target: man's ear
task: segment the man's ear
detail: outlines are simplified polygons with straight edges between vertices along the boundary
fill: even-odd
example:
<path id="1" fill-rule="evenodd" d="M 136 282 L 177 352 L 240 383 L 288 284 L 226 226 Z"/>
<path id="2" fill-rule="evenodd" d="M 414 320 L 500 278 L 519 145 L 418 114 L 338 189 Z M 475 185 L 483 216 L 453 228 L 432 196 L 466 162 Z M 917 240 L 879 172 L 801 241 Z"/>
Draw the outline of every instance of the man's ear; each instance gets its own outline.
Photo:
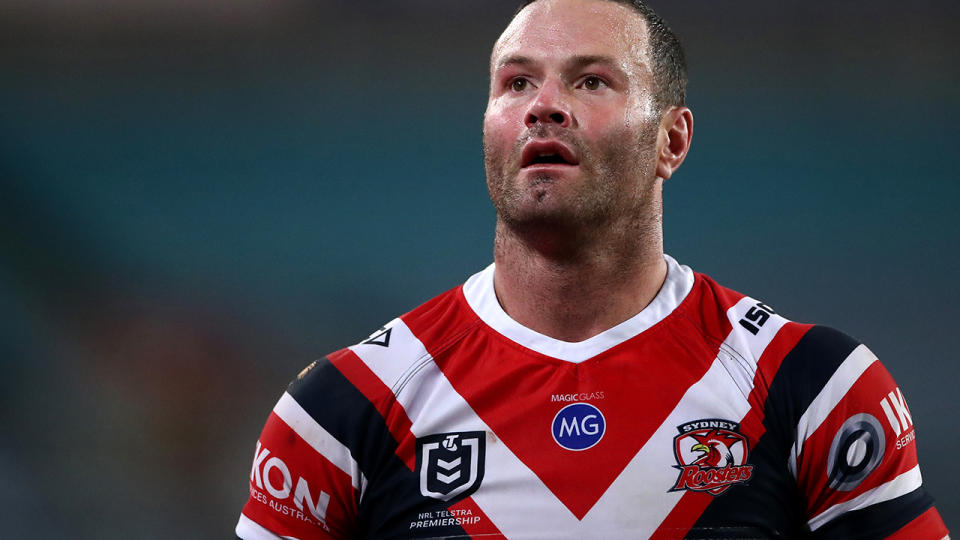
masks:
<path id="1" fill-rule="evenodd" d="M 657 146 L 658 152 L 657 157 L 656 176 L 665 180 L 670 178 L 683 162 L 690 148 L 693 134 L 693 118 L 692 111 L 684 106 L 671 106 L 661 119 L 658 136 Z"/>

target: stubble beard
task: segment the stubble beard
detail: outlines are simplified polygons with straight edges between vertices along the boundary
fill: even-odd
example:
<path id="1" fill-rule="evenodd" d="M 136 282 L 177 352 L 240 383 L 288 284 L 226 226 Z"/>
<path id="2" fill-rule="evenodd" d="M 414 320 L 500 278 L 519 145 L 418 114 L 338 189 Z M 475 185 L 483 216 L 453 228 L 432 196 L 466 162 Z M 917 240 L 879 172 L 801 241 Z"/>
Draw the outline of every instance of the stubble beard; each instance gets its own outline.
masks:
<path id="1" fill-rule="evenodd" d="M 582 242 L 617 227 L 635 229 L 638 223 L 654 218 L 659 224 L 659 198 L 656 193 L 654 153 L 656 144 L 657 123 L 651 120 L 639 133 L 612 133 L 594 149 L 564 131 L 539 128 L 518 139 L 506 154 L 493 146 L 484 144 L 484 157 L 489 192 L 497 213 L 499 224 L 520 235 L 562 236 L 573 242 Z M 547 137 L 559 140 L 573 149 L 579 157 L 579 178 L 567 185 L 557 185 L 558 179 L 546 174 L 520 181 L 519 157 L 523 147 L 532 137 Z M 634 145 L 626 142 L 627 137 L 635 137 Z"/>

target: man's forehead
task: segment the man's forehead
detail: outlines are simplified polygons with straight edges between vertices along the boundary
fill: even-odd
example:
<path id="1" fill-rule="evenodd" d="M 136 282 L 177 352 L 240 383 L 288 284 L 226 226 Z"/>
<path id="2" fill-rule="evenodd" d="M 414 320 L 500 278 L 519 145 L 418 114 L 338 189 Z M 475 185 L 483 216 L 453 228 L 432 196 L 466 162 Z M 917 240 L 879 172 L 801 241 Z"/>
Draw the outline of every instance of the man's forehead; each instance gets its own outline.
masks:
<path id="1" fill-rule="evenodd" d="M 646 22 L 642 15 L 629 6 L 608 0 L 537 0 L 520 11 L 500 36 L 493 48 L 491 56 L 491 69 L 495 70 L 505 59 L 520 56 L 528 57 L 538 51 L 556 53 L 571 53 L 581 55 L 597 55 L 618 53 L 639 63 L 649 65 Z"/>

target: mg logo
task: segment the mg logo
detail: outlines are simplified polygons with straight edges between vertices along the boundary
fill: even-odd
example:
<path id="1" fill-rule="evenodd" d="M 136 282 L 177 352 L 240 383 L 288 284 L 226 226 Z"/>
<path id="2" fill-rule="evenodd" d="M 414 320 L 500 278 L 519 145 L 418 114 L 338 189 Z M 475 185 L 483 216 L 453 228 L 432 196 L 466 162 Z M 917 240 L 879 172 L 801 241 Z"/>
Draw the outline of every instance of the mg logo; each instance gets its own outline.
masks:
<path id="1" fill-rule="evenodd" d="M 590 404 L 581 402 L 568 405 L 562 408 L 555 416 L 552 423 L 552 435 L 557 444 L 566 449 L 574 451 L 581 451 L 595 446 L 603 437 L 605 430 L 605 420 L 599 409 Z"/>

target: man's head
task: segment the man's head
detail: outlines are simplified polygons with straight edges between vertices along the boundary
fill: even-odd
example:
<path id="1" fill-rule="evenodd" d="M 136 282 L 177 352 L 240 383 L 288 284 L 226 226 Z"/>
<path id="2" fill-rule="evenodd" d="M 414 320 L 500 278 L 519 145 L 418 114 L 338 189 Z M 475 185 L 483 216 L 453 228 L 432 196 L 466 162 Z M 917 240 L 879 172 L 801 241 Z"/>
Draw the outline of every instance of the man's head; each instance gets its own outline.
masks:
<path id="1" fill-rule="evenodd" d="M 683 104 L 683 75 L 676 77 L 682 83 L 671 85 L 658 66 L 657 54 L 683 58 L 678 45 L 662 45 L 675 40 L 660 20 L 634 3 L 615 0 L 534 0 L 520 10 L 494 46 L 491 58 L 491 89 L 484 124 L 484 149 L 488 186 L 501 223 L 509 226 L 548 229 L 602 230 L 616 224 L 638 227 L 641 220 L 660 223 L 660 182 L 670 177 L 686 156 L 692 132 L 692 114 Z"/>

